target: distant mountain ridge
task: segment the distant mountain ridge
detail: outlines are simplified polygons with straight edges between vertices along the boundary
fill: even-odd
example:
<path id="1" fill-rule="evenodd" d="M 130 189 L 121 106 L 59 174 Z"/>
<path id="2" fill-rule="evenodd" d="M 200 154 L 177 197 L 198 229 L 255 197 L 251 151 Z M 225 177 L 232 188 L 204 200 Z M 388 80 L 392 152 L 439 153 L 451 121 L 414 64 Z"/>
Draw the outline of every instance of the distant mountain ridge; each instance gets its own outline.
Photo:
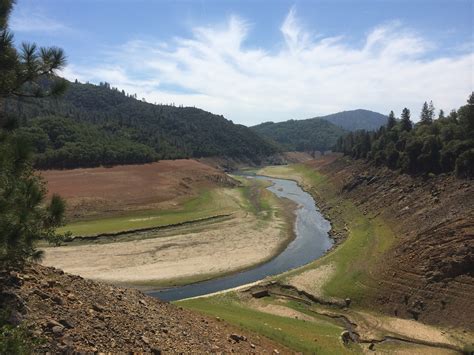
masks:
<path id="1" fill-rule="evenodd" d="M 220 115 L 216 115 L 194 107 L 177 107 L 173 105 L 155 105 L 136 99 L 136 95 L 130 95 L 111 87 L 106 83 L 99 85 L 71 83 L 64 96 L 58 99 L 20 99 L 7 102 L 7 110 L 20 118 L 21 126 L 20 132 L 35 146 L 35 165 L 39 168 L 67 168 L 140 163 L 155 161 L 160 159 L 195 158 L 218 156 L 257 162 L 279 151 L 279 147 L 275 143 L 263 138 L 248 127 L 236 124 Z"/>
<path id="2" fill-rule="evenodd" d="M 271 122 L 264 123 L 251 127 L 255 132 L 276 142 L 282 146 L 285 150 L 292 151 L 323 151 L 330 150 L 335 144 L 338 138 L 346 134 L 347 131 L 323 119 L 315 118 L 314 119 L 298 120 L 291 120 L 277 123 Z"/>
<path id="3" fill-rule="evenodd" d="M 357 110 L 345 111 L 325 116 L 299 120 L 290 120 L 276 123 L 272 122 L 267 122 L 251 127 L 252 130 L 282 145 L 284 149 L 292 151 L 323 151 L 332 149 L 335 145 L 338 138 L 344 135 L 349 131 L 364 130 L 376 130 L 386 124 L 387 117 L 379 113 L 367 110 L 359 109 Z"/>
<path id="4" fill-rule="evenodd" d="M 354 110 L 344 111 L 337 113 L 319 117 L 315 118 L 323 119 L 332 123 L 344 129 L 349 131 L 364 130 L 376 130 L 385 125 L 387 120 L 387 116 L 373 111 L 362 109 L 358 109 Z"/>

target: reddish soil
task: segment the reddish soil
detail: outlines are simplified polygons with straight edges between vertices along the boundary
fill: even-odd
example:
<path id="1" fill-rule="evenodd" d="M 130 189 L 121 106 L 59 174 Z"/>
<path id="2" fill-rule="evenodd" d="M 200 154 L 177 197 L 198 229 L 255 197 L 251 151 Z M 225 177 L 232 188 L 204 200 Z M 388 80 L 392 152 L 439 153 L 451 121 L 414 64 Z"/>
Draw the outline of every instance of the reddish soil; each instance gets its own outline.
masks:
<path id="1" fill-rule="evenodd" d="M 221 171 L 198 161 L 181 159 L 182 160 L 171 160 L 141 165 L 126 165 L 122 166 L 64 170 L 56 170 L 42 171 L 41 174 L 46 181 L 50 196 L 54 193 L 60 194 L 67 202 L 67 216 L 74 218 L 86 217 L 94 214 L 111 215 L 122 211 L 161 208 L 169 208 L 175 206 L 183 199 L 197 195 L 199 189 L 214 186 L 227 186 L 235 183 Z"/>
<path id="2" fill-rule="evenodd" d="M 380 216 L 390 225 L 397 235 L 395 246 L 385 255 L 383 264 L 378 266 L 379 271 L 375 276 L 379 286 L 373 291 L 374 299 L 367 299 L 367 303 L 381 311 L 401 317 L 418 319 L 428 323 L 457 326 L 473 329 L 474 303 L 471 298 L 474 293 L 474 181 L 458 179 L 451 175 L 439 175 L 435 177 L 413 177 L 383 168 L 376 167 L 360 161 L 354 161 L 334 156 L 327 156 L 320 159 L 305 163 L 330 177 L 345 197 L 349 198 L 365 213 L 370 216 Z"/>
<path id="3" fill-rule="evenodd" d="M 84 279 L 79 276 L 66 274 L 60 270 L 36 265 L 28 266 L 23 272 L 0 273 L 0 305 L 3 310 L 8 309 L 13 311 L 10 316 L 10 320 L 14 325 L 22 322 L 34 338 L 43 340 L 36 346 L 35 353 L 71 354 L 80 352 L 95 353 L 218 353 L 272 353 L 276 350 L 283 353 L 291 353 L 288 349 L 266 338 L 250 334 L 220 320 L 195 313 L 145 295 L 137 290 L 120 288 Z"/>

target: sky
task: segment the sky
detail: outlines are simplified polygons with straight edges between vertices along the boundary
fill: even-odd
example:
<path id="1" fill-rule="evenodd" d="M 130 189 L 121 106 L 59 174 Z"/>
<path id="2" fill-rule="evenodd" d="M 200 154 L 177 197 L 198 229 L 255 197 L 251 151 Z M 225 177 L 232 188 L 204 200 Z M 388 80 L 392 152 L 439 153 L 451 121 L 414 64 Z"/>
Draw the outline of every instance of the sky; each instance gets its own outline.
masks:
<path id="1" fill-rule="evenodd" d="M 36 42 L 39 46 L 61 46 L 67 54 L 68 64 L 61 74 L 69 80 L 96 83 L 104 81 L 150 102 L 198 107 L 245 125 L 252 125 L 267 121 L 279 121 L 320 116 L 341 111 L 362 108 L 387 114 L 391 109 L 399 116 L 403 107 L 409 107 L 416 122 L 424 101 L 432 100 L 436 108 L 448 111 L 464 104 L 474 88 L 474 1 L 468 0 L 233 0 L 18 0 L 9 22 L 18 45 L 23 41 Z"/>

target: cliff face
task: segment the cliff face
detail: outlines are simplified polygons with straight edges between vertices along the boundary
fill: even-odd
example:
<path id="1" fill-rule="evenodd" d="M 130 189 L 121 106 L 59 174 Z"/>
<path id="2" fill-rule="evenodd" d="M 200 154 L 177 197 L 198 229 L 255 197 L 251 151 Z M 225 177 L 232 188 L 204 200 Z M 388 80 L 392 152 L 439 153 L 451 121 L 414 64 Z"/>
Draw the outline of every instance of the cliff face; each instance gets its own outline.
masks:
<path id="1" fill-rule="evenodd" d="M 285 351 L 283 347 L 267 339 L 249 334 L 227 324 L 221 320 L 200 315 L 147 296 L 137 290 L 120 288 L 105 284 L 87 280 L 77 276 L 67 274 L 58 269 L 45 267 L 38 265 L 31 265 L 20 273 L 16 272 L 0 273 L 1 285 L 0 308 L 11 310 L 10 323 L 25 325 L 33 337 L 40 339 L 35 351 L 57 353 L 78 351 L 123 353 L 136 352 L 158 353 L 163 352 L 232 352 L 243 353 Z"/>
<path id="2" fill-rule="evenodd" d="M 383 263 L 377 266 L 378 273 L 374 276 L 378 282 L 378 288 L 374 292 L 373 307 L 386 313 L 406 318 L 415 318 L 428 323 L 467 327 L 471 329 L 474 304 L 471 298 L 474 293 L 474 182 L 470 180 L 460 180 L 451 175 L 442 175 L 431 177 L 416 177 L 400 174 L 385 168 L 379 168 L 360 161 L 341 159 L 322 159 L 306 163 L 329 177 L 345 197 L 353 201 L 357 207 L 367 215 L 382 217 L 394 231 L 397 237 L 393 247 L 383 258 Z"/>

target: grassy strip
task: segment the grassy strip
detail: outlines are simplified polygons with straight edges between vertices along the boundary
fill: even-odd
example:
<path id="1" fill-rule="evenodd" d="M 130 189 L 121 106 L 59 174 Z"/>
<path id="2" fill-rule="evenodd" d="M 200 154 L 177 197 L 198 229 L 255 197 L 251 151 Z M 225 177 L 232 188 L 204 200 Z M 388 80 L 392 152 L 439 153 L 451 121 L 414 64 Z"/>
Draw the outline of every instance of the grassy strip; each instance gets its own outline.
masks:
<path id="1" fill-rule="evenodd" d="M 220 188 L 213 190 L 205 190 L 200 195 L 185 202 L 180 209 L 163 210 L 130 211 L 123 215 L 114 217 L 101 218 L 79 221 L 71 223 L 59 229 L 59 233 L 69 231 L 74 235 L 80 235 L 84 236 L 105 233 L 112 233 L 130 230 L 149 228 L 181 223 L 186 221 L 200 219 L 213 215 L 220 214 L 226 212 L 232 212 L 239 209 L 235 202 L 229 199 L 223 198 L 223 192 Z"/>
<path id="2" fill-rule="evenodd" d="M 338 338 L 342 328 L 323 319 L 314 318 L 314 322 L 312 322 L 264 313 L 241 305 L 233 292 L 222 295 L 217 295 L 212 297 L 186 300 L 177 303 L 181 306 L 212 316 L 217 316 L 230 323 L 240 327 L 263 335 L 297 351 L 306 353 L 329 354 L 348 354 L 352 353 L 357 349 L 344 347 Z"/>

